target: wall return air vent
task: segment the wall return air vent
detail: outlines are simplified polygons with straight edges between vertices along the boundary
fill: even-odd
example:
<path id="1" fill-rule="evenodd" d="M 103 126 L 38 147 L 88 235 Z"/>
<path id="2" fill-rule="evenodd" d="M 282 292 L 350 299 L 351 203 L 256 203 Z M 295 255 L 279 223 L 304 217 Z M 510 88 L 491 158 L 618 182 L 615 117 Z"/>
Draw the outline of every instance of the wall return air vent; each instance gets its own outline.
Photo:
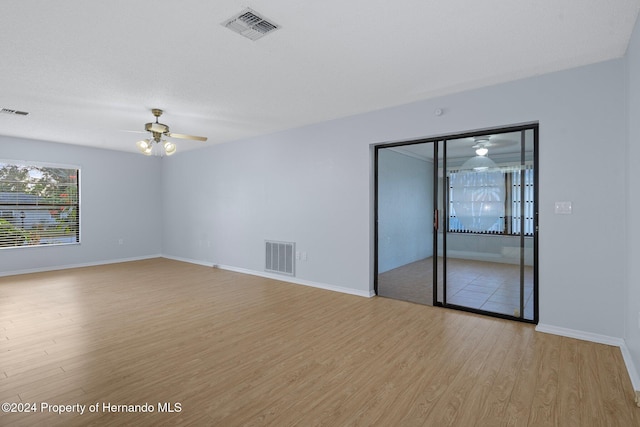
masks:
<path id="1" fill-rule="evenodd" d="M 295 275 L 295 243 L 291 242 L 265 241 L 265 270 L 268 272 L 278 273 L 293 276 Z"/>
<path id="2" fill-rule="evenodd" d="M 221 23 L 221 25 L 233 31 L 238 33 L 247 38 L 254 41 L 279 28 L 279 25 L 269 21 L 258 13 L 249 8 L 248 8 Z"/>

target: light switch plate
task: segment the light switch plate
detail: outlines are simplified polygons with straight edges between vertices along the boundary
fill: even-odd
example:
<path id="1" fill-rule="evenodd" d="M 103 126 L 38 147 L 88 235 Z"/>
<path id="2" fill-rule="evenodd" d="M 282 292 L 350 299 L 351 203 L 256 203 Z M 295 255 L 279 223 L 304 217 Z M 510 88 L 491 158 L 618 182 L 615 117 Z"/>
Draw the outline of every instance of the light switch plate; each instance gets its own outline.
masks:
<path id="1" fill-rule="evenodd" d="M 555 214 L 572 214 L 572 203 L 569 201 L 557 201 L 559 202 L 555 202 Z"/>

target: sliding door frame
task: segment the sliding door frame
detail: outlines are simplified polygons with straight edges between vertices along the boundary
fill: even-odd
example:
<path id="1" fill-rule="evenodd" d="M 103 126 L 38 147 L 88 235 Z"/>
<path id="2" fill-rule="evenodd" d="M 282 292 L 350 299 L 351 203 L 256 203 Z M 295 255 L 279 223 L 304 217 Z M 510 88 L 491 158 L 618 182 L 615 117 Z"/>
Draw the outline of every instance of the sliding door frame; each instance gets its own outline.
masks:
<path id="1" fill-rule="evenodd" d="M 378 209 L 379 195 L 378 167 L 379 163 L 379 149 L 390 148 L 429 143 L 433 143 L 434 163 L 434 174 L 433 253 L 433 305 L 486 315 L 529 323 L 537 324 L 539 320 L 538 269 L 538 233 L 539 229 L 538 218 L 539 205 L 538 201 L 539 187 L 539 122 L 531 122 L 518 125 L 506 126 L 406 141 L 379 144 L 374 146 L 374 259 L 373 267 L 374 291 L 378 296 L 378 273 L 379 213 Z M 478 137 L 504 133 L 521 132 L 521 164 L 525 162 L 524 141 L 524 133 L 527 129 L 533 131 L 533 166 L 534 170 L 533 223 L 533 319 L 524 319 L 524 238 L 524 210 L 521 214 L 520 253 L 520 311 L 519 316 L 515 316 L 481 310 L 447 303 L 446 294 L 446 271 L 447 267 L 446 252 L 446 229 L 448 221 L 444 213 L 448 208 L 445 203 L 443 212 L 438 212 L 438 199 L 440 191 L 446 199 L 448 193 L 445 179 L 441 189 L 438 185 L 438 158 L 440 148 L 446 153 L 446 145 L 448 140 L 452 140 L 471 137 Z M 443 258 L 442 262 L 443 288 L 442 302 L 438 301 L 438 228 L 442 225 L 445 229 L 443 239 Z M 444 155 L 442 170 L 446 170 L 446 155 Z M 525 185 L 521 185 L 521 196 Z M 438 217 L 442 213 L 442 220 Z"/>
<path id="2" fill-rule="evenodd" d="M 379 221 L 379 212 L 378 208 L 379 202 L 379 151 L 383 149 L 428 143 L 432 143 L 434 147 L 434 183 L 437 183 L 437 144 L 438 138 L 427 138 L 422 139 L 399 142 L 379 144 L 374 146 L 374 264 L 374 269 L 373 273 L 374 281 L 374 292 L 377 297 L 378 293 L 378 267 L 379 245 L 379 231 L 378 227 Z M 433 279 L 434 299 L 435 297 L 435 290 L 437 282 L 437 257 L 434 257 L 433 274 Z M 437 193 L 436 189 L 437 185 L 434 185 L 433 204 L 437 207 Z M 437 240 L 434 234 L 433 244 L 433 248 L 434 254 L 437 254 Z M 434 216 L 434 233 L 436 224 Z"/>

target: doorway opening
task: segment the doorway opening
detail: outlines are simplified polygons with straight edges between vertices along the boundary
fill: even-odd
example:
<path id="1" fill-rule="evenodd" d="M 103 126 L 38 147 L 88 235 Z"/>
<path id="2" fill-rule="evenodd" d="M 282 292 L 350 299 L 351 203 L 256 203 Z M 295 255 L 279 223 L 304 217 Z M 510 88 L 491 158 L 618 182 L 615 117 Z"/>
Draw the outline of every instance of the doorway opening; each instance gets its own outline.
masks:
<path id="1" fill-rule="evenodd" d="M 375 146 L 375 271 L 374 288 L 377 295 L 429 305 L 441 306 L 534 323 L 538 322 L 537 250 L 538 222 L 538 123 Z"/>

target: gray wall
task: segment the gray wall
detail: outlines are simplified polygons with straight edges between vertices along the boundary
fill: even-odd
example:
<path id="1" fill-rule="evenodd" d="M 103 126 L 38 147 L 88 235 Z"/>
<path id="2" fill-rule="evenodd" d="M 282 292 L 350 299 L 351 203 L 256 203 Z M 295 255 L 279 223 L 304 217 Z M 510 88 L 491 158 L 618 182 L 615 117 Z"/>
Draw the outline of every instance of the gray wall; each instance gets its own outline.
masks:
<path id="1" fill-rule="evenodd" d="M 640 369 L 640 246 L 640 225 L 638 221 L 640 210 L 640 53 L 640 23 L 636 25 L 627 53 L 628 115 L 628 140 L 627 151 L 619 154 L 627 159 L 626 166 L 628 187 L 625 195 L 626 205 L 620 202 L 616 206 L 626 207 L 627 219 L 627 243 L 626 247 L 627 277 L 628 288 L 625 296 L 626 304 L 625 310 L 620 310 L 626 312 L 626 324 L 625 337 L 627 346 L 635 363 L 636 369 Z M 635 384 L 635 389 L 640 391 L 640 378 L 636 371 Z"/>
<path id="2" fill-rule="evenodd" d="M 0 275 L 4 275 L 82 265 L 88 265 L 161 255 L 161 232 L 162 218 L 160 199 L 160 159 L 144 157 L 136 154 L 0 136 L 0 158 L 4 159 L 72 165 L 80 167 L 81 243 L 77 245 L 66 245 L 46 247 L 4 248 L 0 250 Z M 119 238 L 124 242 L 120 246 Z"/>
<path id="3" fill-rule="evenodd" d="M 370 162 L 368 145 L 345 143 L 357 129 L 345 129 L 347 135 L 336 136 L 331 124 L 321 124 L 281 134 L 227 144 L 215 145 L 208 149 L 177 154 L 163 164 L 165 229 L 164 238 L 165 255 L 212 263 L 260 272 L 264 270 L 264 239 L 296 242 L 296 251 L 307 253 L 307 261 L 299 260 L 295 274 L 299 278 L 369 295 Z"/>
<path id="4" fill-rule="evenodd" d="M 433 255 L 433 163 L 412 157 L 387 149 L 381 149 L 378 153 L 378 220 L 379 239 L 378 272 L 382 273 L 400 266 L 429 257 Z"/>
<path id="5" fill-rule="evenodd" d="M 411 139 L 535 121 L 540 122 L 540 321 L 546 324 L 619 338 L 625 334 L 626 275 L 625 222 L 625 170 L 621 160 L 626 154 L 624 60 L 617 60 L 359 115 L 229 144 L 216 145 L 202 151 L 181 153 L 163 164 L 165 228 L 164 252 L 169 255 L 259 271 L 263 271 L 263 239 L 294 241 L 309 255 L 307 262 L 298 262 L 297 275 L 300 279 L 366 292 L 372 288 L 372 144 Z M 554 215 L 554 201 L 572 201 L 573 215 Z M 433 115 L 437 106 L 445 109 L 442 116 Z"/>

